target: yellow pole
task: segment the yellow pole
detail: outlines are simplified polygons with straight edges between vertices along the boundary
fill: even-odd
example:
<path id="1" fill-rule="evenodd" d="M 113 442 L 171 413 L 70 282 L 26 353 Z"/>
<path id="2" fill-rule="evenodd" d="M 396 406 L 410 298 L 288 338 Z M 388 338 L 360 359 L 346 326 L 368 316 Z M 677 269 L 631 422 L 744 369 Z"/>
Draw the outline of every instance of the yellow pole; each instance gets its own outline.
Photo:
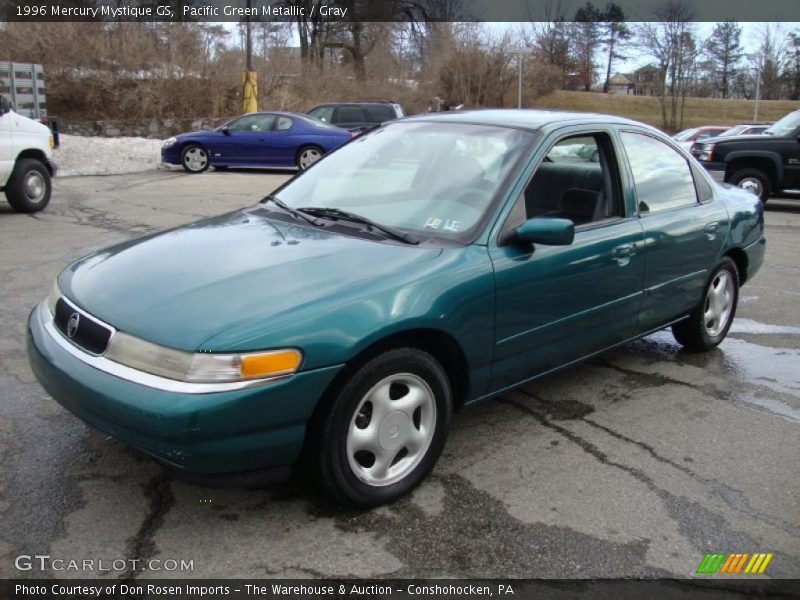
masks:
<path id="1" fill-rule="evenodd" d="M 257 96 L 257 71 L 244 71 L 242 74 L 242 113 L 250 113 L 258 111 Z"/>

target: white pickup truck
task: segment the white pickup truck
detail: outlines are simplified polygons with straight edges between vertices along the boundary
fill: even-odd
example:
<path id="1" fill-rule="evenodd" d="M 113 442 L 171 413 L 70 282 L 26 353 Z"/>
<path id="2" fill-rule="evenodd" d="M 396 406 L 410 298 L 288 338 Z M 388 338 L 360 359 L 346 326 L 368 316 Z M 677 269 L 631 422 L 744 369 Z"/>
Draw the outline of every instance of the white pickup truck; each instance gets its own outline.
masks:
<path id="1" fill-rule="evenodd" d="M 52 189 L 52 179 L 57 171 L 53 158 L 54 141 L 50 129 L 44 125 L 14 112 L 6 96 L 0 96 L 0 190 L 4 190 L 9 204 L 17 211 L 29 213 L 40 211 L 49 203 Z"/>

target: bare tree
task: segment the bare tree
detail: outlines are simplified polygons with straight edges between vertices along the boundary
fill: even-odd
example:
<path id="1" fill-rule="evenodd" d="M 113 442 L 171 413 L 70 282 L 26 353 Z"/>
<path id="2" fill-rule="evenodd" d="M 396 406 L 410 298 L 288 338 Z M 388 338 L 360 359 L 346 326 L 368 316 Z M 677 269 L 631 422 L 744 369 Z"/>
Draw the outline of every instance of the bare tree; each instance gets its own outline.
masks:
<path id="1" fill-rule="evenodd" d="M 780 25 L 765 23 L 758 30 L 755 37 L 758 44 L 758 51 L 751 57 L 751 66 L 761 78 L 761 98 L 765 100 L 777 99 L 782 96 L 783 81 L 782 77 L 788 58 L 787 36 L 785 31 Z"/>
<path id="2" fill-rule="evenodd" d="M 638 30 L 639 44 L 643 51 L 656 60 L 659 70 L 658 94 L 662 118 L 662 127 L 673 131 L 682 127 L 682 107 L 689 85 L 696 70 L 696 63 L 699 52 L 695 40 L 695 28 L 692 22 L 692 12 L 688 4 L 681 0 L 669 0 L 655 10 L 658 21 L 643 23 Z"/>

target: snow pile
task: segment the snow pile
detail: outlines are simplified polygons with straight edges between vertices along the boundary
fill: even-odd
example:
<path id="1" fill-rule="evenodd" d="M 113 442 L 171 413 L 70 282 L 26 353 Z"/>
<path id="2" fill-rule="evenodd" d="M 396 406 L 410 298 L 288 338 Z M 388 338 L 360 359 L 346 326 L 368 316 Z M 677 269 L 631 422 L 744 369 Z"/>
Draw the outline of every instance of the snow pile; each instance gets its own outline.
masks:
<path id="1" fill-rule="evenodd" d="M 60 135 L 60 146 L 54 154 L 59 176 L 124 174 L 151 170 L 157 168 L 160 162 L 161 140 L 157 140 L 134 137 L 87 137 L 67 135 Z"/>

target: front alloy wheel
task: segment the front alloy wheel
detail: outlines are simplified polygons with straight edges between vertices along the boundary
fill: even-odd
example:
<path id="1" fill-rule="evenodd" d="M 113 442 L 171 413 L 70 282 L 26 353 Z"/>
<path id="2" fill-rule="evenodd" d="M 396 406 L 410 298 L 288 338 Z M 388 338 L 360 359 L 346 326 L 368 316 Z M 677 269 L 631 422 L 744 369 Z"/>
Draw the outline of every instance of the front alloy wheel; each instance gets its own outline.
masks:
<path id="1" fill-rule="evenodd" d="M 194 174 L 204 172 L 209 166 L 209 159 L 207 151 L 202 146 L 194 144 L 190 144 L 183 149 L 181 157 L 183 166 L 186 171 Z"/>
<path id="2" fill-rule="evenodd" d="M 319 431 L 312 431 L 315 460 L 323 488 L 343 503 L 365 508 L 394 501 L 412 490 L 433 467 L 444 446 L 452 405 L 451 387 L 447 375 L 437 360 L 426 352 L 411 347 L 387 351 L 359 367 L 334 392 L 330 406 L 319 422 Z"/>
<path id="3" fill-rule="evenodd" d="M 432 441 L 436 419 L 436 405 L 432 391 L 423 379 L 410 373 L 392 374 L 380 381 L 364 395 L 351 420 L 347 438 L 347 455 L 350 468 L 357 478 L 368 485 L 385 486 L 399 481 L 412 472 L 424 457 Z"/>

